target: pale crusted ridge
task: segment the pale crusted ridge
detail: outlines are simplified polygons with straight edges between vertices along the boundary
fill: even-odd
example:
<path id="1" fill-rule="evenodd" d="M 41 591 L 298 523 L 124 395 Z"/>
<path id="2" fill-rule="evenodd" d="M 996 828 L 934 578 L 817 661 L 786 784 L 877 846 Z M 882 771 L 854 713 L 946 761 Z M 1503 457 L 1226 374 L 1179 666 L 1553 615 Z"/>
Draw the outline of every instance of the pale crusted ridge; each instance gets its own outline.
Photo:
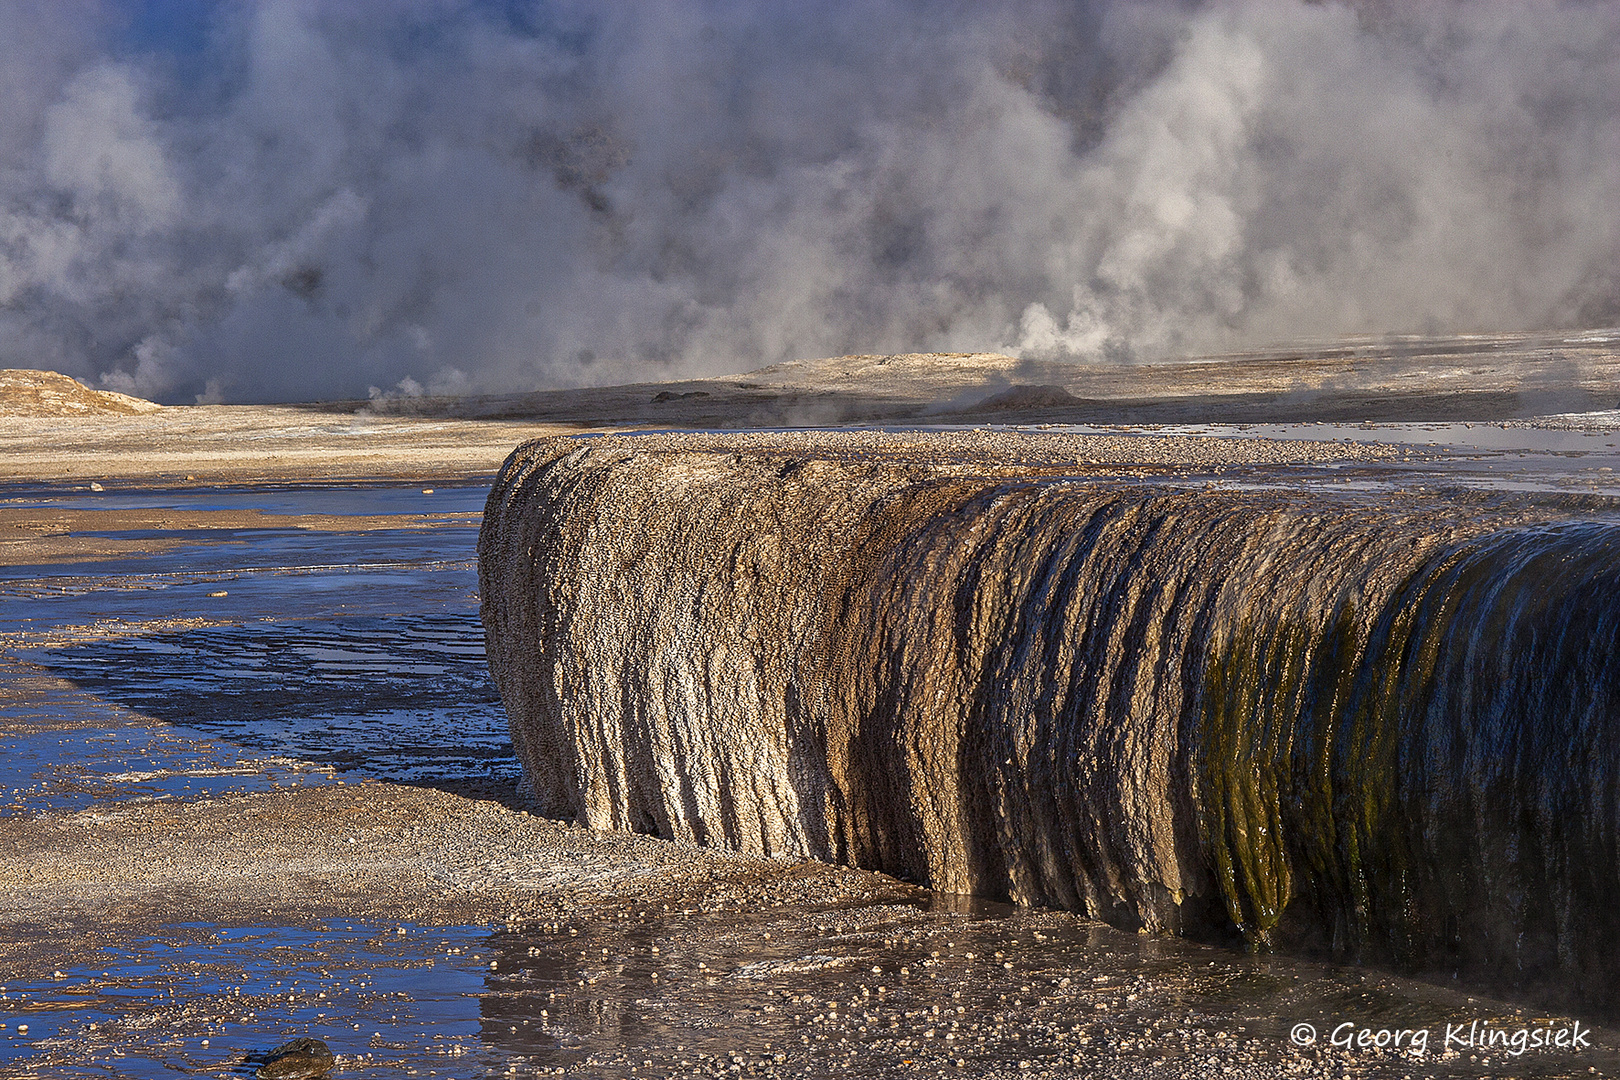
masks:
<path id="1" fill-rule="evenodd" d="M 115 392 L 90 389 L 70 377 L 55 372 L 23 369 L 0 369 L 0 416 L 38 416 L 59 417 L 85 415 L 135 415 L 159 410 L 162 406 L 147 400 Z"/>

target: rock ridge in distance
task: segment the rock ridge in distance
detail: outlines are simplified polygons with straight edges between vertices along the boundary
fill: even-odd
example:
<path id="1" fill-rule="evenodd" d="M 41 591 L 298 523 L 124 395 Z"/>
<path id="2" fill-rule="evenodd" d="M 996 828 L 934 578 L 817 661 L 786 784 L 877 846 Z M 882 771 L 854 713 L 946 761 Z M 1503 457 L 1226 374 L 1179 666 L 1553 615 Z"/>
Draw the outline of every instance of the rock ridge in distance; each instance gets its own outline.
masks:
<path id="1" fill-rule="evenodd" d="M 147 400 L 115 392 L 94 390 L 65 375 L 50 371 L 23 369 L 0 369 L 0 417 L 58 417 L 102 415 L 134 415 L 160 410 L 162 406 Z"/>

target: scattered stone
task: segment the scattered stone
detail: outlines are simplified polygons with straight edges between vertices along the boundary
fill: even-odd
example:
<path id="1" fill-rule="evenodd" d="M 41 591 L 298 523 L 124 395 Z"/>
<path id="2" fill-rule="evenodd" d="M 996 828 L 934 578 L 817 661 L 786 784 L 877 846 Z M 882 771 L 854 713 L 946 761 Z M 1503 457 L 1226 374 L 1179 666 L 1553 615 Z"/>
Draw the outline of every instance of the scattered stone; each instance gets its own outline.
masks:
<path id="1" fill-rule="evenodd" d="M 323 1076 L 332 1069 L 336 1059 L 324 1041 L 306 1036 L 282 1044 L 259 1058 L 262 1063 L 254 1075 L 259 1080 L 302 1080 Z"/>

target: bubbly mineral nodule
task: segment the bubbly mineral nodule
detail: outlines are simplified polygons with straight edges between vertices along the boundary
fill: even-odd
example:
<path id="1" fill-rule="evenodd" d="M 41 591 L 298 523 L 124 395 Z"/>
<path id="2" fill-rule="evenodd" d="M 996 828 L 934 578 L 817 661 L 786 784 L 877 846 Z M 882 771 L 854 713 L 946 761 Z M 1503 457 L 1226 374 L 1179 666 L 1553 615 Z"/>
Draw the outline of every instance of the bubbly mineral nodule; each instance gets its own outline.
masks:
<path id="1" fill-rule="evenodd" d="M 765 853 L 794 853 L 886 871 L 946 891 L 1066 907 L 1130 928 L 1221 934 L 1404 967 L 1573 986 L 1583 1000 L 1613 1005 L 1620 955 L 1620 525 L 1545 505 L 1203 490 L 1179 483 L 1086 477 L 1059 439 L 973 445 L 872 435 L 556 439 L 526 444 L 510 457 L 489 499 L 479 551 L 487 646 L 528 781 L 543 810 L 589 823 Z"/>

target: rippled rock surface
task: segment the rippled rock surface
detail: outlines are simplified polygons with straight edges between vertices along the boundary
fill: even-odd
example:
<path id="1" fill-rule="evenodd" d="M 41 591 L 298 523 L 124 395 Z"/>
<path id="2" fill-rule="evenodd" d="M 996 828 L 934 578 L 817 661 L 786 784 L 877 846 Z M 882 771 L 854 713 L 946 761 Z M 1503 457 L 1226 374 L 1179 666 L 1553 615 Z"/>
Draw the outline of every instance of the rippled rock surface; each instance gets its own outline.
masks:
<path id="1" fill-rule="evenodd" d="M 0 417 L 48 417 L 111 414 L 132 415 L 158 411 L 161 407 L 156 403 L 116 392 L 92 390 L 71 378 L 56 372 L 25 369 L 0 369 Z"/>
<path id="2" fill-rule="evenodd" d="M 883 870 L 942 890 L 1080 910 L 1120 926 L 1219 936 L 1523 985 L 1558 979 L 1582 1001 L 1613 1007 L 1620 955 L 1620 524 L 1541 502 L 1356 499 L 1285 492 L 1216 491 L 1079 476 L 1060 439 L 944 456 L 928 441 L 856 436 L 765 440 L 607 438 L 532 442 L 513 453 L 490 497 L 479 547 L 487 647 L 526 776 L 542 809 L 602 828 L 633 830 L 762 853 L 796 853 Z"/>

